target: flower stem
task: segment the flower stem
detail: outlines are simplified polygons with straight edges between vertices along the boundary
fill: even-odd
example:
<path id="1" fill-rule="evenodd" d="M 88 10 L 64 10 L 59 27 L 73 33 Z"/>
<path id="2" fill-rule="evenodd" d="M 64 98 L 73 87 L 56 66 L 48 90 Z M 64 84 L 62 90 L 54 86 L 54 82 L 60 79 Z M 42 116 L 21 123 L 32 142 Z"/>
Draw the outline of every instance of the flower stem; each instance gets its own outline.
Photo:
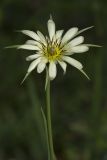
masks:
<path id="1" fill-rule="evenodd" d="M 46 93 L 46 113 L 47 113 L 46 117 L 47 123 L 47 127 L 48 141 L 48 160 L 56 160 L 54 153 L 53 144 L 52 132 L 51 119 L 51 115 L 50 100 L 50 80 L 48 72 L 48 69 L 47 71 L 47 78 Z"/>

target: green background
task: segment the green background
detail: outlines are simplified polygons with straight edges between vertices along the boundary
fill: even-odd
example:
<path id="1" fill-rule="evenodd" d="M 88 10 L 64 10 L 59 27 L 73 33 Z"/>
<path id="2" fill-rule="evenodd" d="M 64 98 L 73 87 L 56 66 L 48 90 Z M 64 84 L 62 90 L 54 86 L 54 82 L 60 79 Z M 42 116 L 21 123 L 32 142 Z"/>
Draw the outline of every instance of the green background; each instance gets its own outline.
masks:
<path id="1" fill-rule="evenodd" d="M 27 51 L 12 49 L 4 49 L 5 46 L 17 44 L 22 44 L 29 38 L 15 31 L 18 30 L 27 29 L 35 31 L 39 30 L 46 34 L 47 34 L 47 21 L 51 13 L 58 29 L 62 29 L 67 30 L 71 27 L 78 27 L 81 29 L 94 25 L 94 28 L 82 34 L 85 38 L 85 43 L 97 44 L 102 45 L 102 48 L 92 48 L 86 53 L 76 54 L 72 56 L 84 64 L 84 69 L 92 81 L 88 81 L 78 70 L 68 65 L 66 76 L 63 76 L 62 70 L 58 66 L 58 74 L 56 79 L 51 84 L 52 121 L 53 129 L 54 147 L 58 160 L 107 160 L 107 68 L 107 0 L 30 0 L 0 0 L 0 160 L 47 160 L 47 153 L 46 140 L 40 108 L 45 108 L 45 92 L 44 88 L 45 78 L 45 72 L 40 75 L 36 73 L 36 70 L 30 75 L 23 85 L 20 84 L 27 70 L 29 63 L 25 61 L 25 57 L 33 53 L 33 51 Z"/>

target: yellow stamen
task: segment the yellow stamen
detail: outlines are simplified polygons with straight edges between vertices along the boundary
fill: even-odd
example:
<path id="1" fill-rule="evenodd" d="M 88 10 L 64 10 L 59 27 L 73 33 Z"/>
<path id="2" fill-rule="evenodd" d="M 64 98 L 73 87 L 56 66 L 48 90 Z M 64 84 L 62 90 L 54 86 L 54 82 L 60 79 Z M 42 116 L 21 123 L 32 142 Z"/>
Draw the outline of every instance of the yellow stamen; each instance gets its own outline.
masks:
<path id="1" fill-rule="evenodd" d="M 43 51 L 45 56 L 49 59 L 47 60 L 58 60 L 60 57 L 62 53 L 62 49 L 59 48 L 61 47 L 54 45 L 48 45 Z"/>

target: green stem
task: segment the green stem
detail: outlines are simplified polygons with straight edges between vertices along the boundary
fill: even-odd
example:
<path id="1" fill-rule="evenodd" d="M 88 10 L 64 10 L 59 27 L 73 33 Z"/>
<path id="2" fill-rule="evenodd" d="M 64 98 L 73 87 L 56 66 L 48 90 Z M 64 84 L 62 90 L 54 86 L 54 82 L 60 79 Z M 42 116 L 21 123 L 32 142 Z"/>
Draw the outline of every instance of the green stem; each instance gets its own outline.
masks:
<path id="1" fill-rule="evenodd" d="M 46 110 L 47 116 L 46 114 L 47 119 L 46 117 L 47 123 L 47 127 L 48 141 L 48 145 L 49 147 L 48 146 L 49 151 L 48 156 L 48 160 L 55 160 L 55 158 L 53 146 L 52 130 L 51 121 L 51 115 L 50 100 L 50 80 L 48 72 L 48 69 L 47 72 L 47 78 L 46 93 Z"/>

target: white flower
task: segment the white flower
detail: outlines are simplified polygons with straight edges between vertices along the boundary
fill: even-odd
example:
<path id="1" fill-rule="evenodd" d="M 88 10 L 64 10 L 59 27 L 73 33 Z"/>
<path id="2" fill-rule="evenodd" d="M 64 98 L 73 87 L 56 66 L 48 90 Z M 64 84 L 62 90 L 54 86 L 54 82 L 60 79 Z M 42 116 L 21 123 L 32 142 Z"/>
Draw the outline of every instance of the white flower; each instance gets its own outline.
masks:
<path id="1" fill-rule="evenodd" d="M 96 45 L 84 44 L 83 45 L 84 39 L 84 37 L 82 36 L 75 37 L 85 31 L 93 27 L 90 27 L 86 28 L 80 31 L 79 32 L 77 27 L 74 27 L 70 29 L 63 35 L 63 30 L 60 30 L 56 31 L 55 24 L 52 18 L 52 17 L 48 20 L 47 25 L 49 34 L 50 35 L 45 37 L 40 31 L 37 31 L 37 33 L 34 32 L 29 30 L 22 30 L 21 32 L 26 35 L 32 38 L 32 40 L 28 40 L 25 44 L 21 45 L 18 45 L 17 48 L 20 49 L 34 50 L 35 52 L 35 54 L 31 55 L 26 58 L 27 61 L 32 61 L 29 67 L 26 75 L 24 79 L 25 80 L 28 75 L 36 68 L 37 68 L 37 72 L 39 73 L 43 72 L 47 65 L 49 69 L 49 76 L 52 81 L 56 76 L 57 74 L 57 70 L 56 65 L 59 64 L 62 68 L 65 74 L 66 71 L 67 63 L 71 65 L 79 70 L 88 78 L 88 77 L 84 71 L 83 70 L 83 65 L 78 61 L 73 58 L 69 57 L 72 55 L 76 53 L 81 53 L 86 52 L 88 51 L 90 46 L 94 46 L 98 47 Z"/>

